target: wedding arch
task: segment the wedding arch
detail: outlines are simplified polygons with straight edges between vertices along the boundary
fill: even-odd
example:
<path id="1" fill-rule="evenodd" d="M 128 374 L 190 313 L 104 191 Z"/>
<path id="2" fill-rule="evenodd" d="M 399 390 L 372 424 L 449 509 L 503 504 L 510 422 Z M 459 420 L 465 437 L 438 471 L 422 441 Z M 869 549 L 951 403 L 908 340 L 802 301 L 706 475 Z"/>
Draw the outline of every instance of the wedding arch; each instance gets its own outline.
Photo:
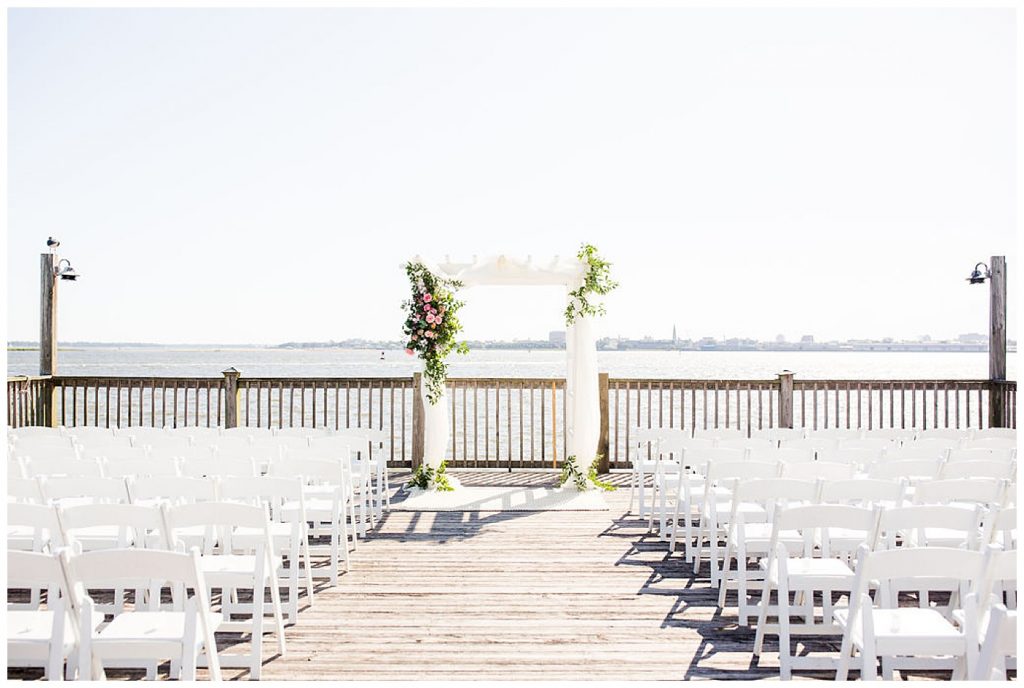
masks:
<path id="1" fill-rule="evenodd" d="M 424 413 L 424 485 L 440 474 L 441 489 L 448 485 L 443 465 L 450 429 L 444 384 L 446 369 L 443 358 L 464 345 L 455 344 L 453 336 L 462 328 L 457 319 L 457 310 L 462 304 L 453 297 L 457 289 L 479 286 L 563 286 L 566 290 L 566 421 L 567 467 L 574 486 L 582 491 L 595 485 L 587 476 L 587 470 L 597 458 L 600 427 L 599 389 L 594 319 L 604 313 L 603 305 L 594 301 L 594 296 L 605 294 L 617 285 L 609 277 L 609 264 L 599 258 L 593 246 L 584 245 L 575 258 L 554 258 L 542 261 L 500 255 L 474 259 L 470 262 L 454 262 L 447 258 L 438 264 L 420 256 L 415 257 L 405 266 L 413 287 L 413 298 L 405 303 L 408 313 L 405 332 L 409 339 L 407 352 L 420 354 L 425 362 L 425 376 L 429 379 L 422 389 Z"/>

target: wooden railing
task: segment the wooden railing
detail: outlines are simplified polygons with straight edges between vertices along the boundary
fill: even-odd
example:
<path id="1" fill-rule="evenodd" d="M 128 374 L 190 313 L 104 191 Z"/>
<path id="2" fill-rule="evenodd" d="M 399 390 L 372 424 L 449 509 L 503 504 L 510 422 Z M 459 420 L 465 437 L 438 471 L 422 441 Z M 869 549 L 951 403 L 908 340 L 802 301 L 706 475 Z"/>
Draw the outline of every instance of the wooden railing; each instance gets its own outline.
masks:
<path id="1" fill-rule="evenodd" d="M 421 459 L 422 431 L 415 420 L 420 378 L 246 378 L 232 371 L 219 378 L 141 378 L 72 376 L 8 378 L 8 423 L 12 426 L 38 425 L 149 426 L 216 426 L 368 428 L 383 430 L 391 438 L 385 447 L 391 466 L 413 466 Z M 668 427 L 699 432 L 716 428 L 738 428 L 747 433 L 777 427 L 844 428 L 1016 427 L 1016 383 L 981 380 L 793 380 L 790 375 L 767 380 L 685 380 L 608 378 L 602 374 L 602 452 L 611 468 L 627 468 L 636 454 L 635 428 Z M 566 453 L 566 405 L 565 380 L 544 378 L 454 378 L 447 381 L 451 434 L 446 458 L 452 467 L 495 468 L 549 468 L 559 466 Z"/>

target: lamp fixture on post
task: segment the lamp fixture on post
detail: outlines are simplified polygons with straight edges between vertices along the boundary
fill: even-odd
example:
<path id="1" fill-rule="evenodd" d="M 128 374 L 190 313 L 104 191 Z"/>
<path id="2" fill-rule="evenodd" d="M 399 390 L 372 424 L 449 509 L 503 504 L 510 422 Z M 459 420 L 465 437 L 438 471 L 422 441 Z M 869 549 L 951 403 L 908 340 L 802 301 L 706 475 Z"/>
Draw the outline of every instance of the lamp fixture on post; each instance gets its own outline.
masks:
<path id="1" fill-rule="evenodd" d="M 980 284 L 988 280 L 990 285 L 989 373 L 989 427 L 1003 427 L 1006 423 L 1006 407 L 1002 382 L 1006 381 L 1006 346 L 1007 284 L 1005 256 L 992 256 L 989 266 L 982 262 L 978 262 L 967 281 L 971 284 Z"/>
<path id="2" fill-rule="evenodd" d="M 79 276 L 68 259 L 57 259 L 56 250 L 60 245 L 60 241 L 50 236 L 47 241 L 48 252 L 41 255 L 40 332 L 40 375 L 55 375 L 57 367 L 57 280 L 76 281 Z"/>
<path id="3" fill-rule="evenodd" d="M 971 284 L 981 284 L 987 279 L 991 278 L 991 272 L 988 266 L 983 262 L 978 262 L 971 274 L 966 280 Z M 985 267 L 984 273 L 978 268 Z"/>

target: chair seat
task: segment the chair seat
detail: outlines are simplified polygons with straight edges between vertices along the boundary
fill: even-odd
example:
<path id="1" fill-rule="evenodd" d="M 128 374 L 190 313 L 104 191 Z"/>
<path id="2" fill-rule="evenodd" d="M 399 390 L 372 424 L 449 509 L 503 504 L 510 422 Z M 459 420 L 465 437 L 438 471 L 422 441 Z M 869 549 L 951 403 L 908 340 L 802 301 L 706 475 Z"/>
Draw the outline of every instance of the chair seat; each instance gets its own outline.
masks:
<path id="1" fill-rule="evenodd" d="M 307 497 L 304 501 L 306 516 L 309 520 L 316 520 L 320 521 L 331 520 L 335 506 L 335 498 Z M 299 502 L 285 502 L 280 509 L 281 517 L 286 521 L 296 520 L 300 514 Z M 339 513 L 343 518 L 345 513 L 345 501 L 339 500 Z"/>
<path id="2" fill-rule="evenodd" d="M 252 580 L 256 566 L 256 555 L 226 554 L 224 555 L 208 555 L 200 557 L 200 567 L 209 586 L 216 587 L 223 585 L 239 585 Z M 279 557 L 274 556 L 273 560 L 275 572 L 282 563 Z"/>
<path id="3" fill-rule="evenodd" d="M 747 553 L 763 553 L 768 552 L 773 528 L 772 523 L 744 523 L 744 545 Z M 804 540 L 800 532 L 795 530 L 784 530 L 779 533 L 779 542 L 785 545 L 790 552 L 797 553 L 803 550 Z"/>
<path id="4" fill-rule="evenodd" d="M 838 559 L 826 558 L 812 558 L 801 557 L 787 559 L 788 583 L 788 588 L 792 590 L 799 589 L 830 589 L 835 590 L 850 589 L 854 580 L 854 573 L 847 564 Z M 778 572 L 778 562 L 773 561 L 769 575 L 770 581 L 777 585 L 779 581 Z M 762 560 L 762 569 L 766 566 L 767 562 Z"/>
<path id="5" fill-rule="evenodd" d="M 169 656 L 176 654 L 185 638 L 186 624 L 186 613 L 171 611 L 142 611 L 124 613 L 117 616 L 92 639 L 93 651 L 101 657 L 118 658 L 148 658 L 152 656 L 153 646 L 166 646 Z M 208 617 L 214 630 L 222 624 L 223 616 L 219 613 L 211 613 Z M 197 647 L 201 642 L 201 634 L 197 634 Z"/>
<path id="6" fill-rule="evenodd" d="M 7 618 L 7 639 L 9 646 L 13 644 L 38 645 L 40 649 L 36 652 L 18 650 L 17 656 L 21 658 L 28 658 L 29 653 L 34 658 L 43 658 L 47 656 L 46 647 L 50 641 L 53 630 L 54 612 L 42 610 L 10 610 L 6 612 Z M 66 654 L 75 644 L 74 629 L 70 621 L 66 620 L 63 631 L 63 646 Z"/>
<path id="7" fill-rule="evenodd" d="M 913 607 L 895 609 L 870 609 L 875 638 L 876 652 L 884 656 L 907 655 L 919 655 L 926 652 L 931 655 L 960 655 L 966 651 L 966 642 L 963 634 L 936 610 Z M 863 647 L 863 625 L 857 622 L 851 630 L 851 640 L 857 648 Z M 849 622 L 849 609 L 835 609 L 834 616 L 836 623 L 845 629 Z"/>

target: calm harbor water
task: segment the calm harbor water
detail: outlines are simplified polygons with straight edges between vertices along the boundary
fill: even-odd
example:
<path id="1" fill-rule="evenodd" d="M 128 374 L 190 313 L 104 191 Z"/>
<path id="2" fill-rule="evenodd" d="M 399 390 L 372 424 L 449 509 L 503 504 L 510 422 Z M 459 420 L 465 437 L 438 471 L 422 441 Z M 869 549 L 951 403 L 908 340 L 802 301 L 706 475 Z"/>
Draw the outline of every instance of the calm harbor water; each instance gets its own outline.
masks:
<path id="1" fill-rule="evenodd" d="M 768 379 L 787 368 L 803 379 L 985 379 L 988 374 L 987 353 L 873 352 L 742 352 L 611 351 L 598 353 L 599 368 L 614 377 L 655 378 Z M 245 376 L 318 377 L 396 376 L 405 378 L 421 368 L 418 360 L 398 350 L 381 350 L 181 347 L 145 347 L 99 348 L 92 347 L 61 351 L 59 355 L 59 372 L 70 375 L 218 377 L 223 370 L 233 366 Z M 450 358 L 450 377 L 564 377 L 565 351 L 546 350 L 479 350 Z M 8 372 L 11 376 L 38 373 L 38 351 L 8 351 Z M 1016 379 L 1016 353 L 1009 354 L 1008 379 Z"/>

